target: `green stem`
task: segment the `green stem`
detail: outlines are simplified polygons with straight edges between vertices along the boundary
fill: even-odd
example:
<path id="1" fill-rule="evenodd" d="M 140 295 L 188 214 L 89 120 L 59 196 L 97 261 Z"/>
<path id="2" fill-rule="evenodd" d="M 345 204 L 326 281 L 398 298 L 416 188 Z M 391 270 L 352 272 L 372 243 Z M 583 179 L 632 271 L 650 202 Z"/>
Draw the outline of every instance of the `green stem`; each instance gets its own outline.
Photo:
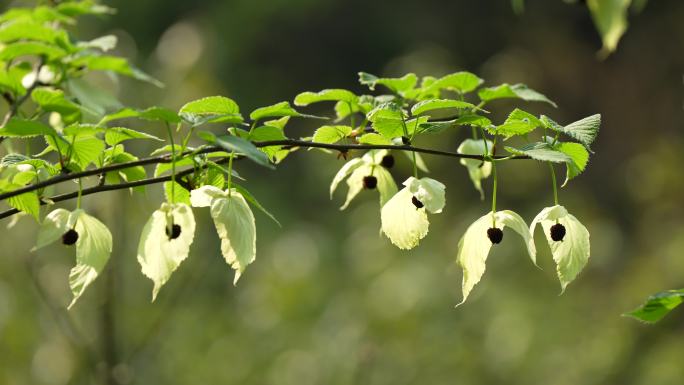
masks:
<path id="1" fill-rule="evenodd" d="M 498 182 L 496 162 L 492 161 L 492 168 L 493 182 L 492 205 L 492 221 L 493 227 L 496 227 L 496 220 L 495 216 L 496 210 L 497 194 Z"/>
<path id="2" fill-rule="evenodd" d="M 229 156 L 228 173 L 227 185 L 228 191 L 229 197 L 231 193 L 232 183 L 232 169 L 233 165 L 234 151 L 232 151 Z"/>
<path id="3" fill-rule="evenodd" d="M 413 170 L 413 176 L 418 179 L 418 171 L 416 157 L 416 153 L 415 151 L 411 151 L 412 156 Z M 407 127 L 402 112 L 401 116 L 402 115 L 401 119 L 404 136 L 410 140 L 412 142 L 413 137 L 412 135 L 409 139 L 408 129 Z M 415 132 L 414 130 L 414 134 L 415 136 Z"/>
<path id="4" fill-rule="evenodd" d="M 552 184 L 553 188 L 554 204 L 557 205 L 559 204 L 557 186 L 557 182 L 556 177 L 555 170 L 551 162 L 548 162 L 549 168 L 551 172 Z"/>
<path id="5" fill-rule="evenodd" d="M 167 121 L 166 125 L 167 131 L 171 145 L 171 153 L 172 157 L 171 164 L 172 169 L 171 180 L 171 192 L 170 203 L 175 204 L 175 182 L 176 166 L 175 145 L 172 131 Z"/>
<path id="6" fill-rule="evenodd" d="M 83 191 L 82 184 L 82 180 L 80 177 L 78 180 L 78 188 L 77 205 L 77 209 L 80 209 L 81 207 L 82 189 Z"/>

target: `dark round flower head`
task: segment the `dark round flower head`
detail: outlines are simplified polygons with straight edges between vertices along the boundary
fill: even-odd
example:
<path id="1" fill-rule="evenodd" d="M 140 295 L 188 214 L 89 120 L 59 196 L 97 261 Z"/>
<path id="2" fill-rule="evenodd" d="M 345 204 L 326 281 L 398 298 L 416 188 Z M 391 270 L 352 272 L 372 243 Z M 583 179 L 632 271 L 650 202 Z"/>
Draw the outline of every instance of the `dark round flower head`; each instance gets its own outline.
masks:
<path id="1" fill-rule="evenodd" d="M 171 228 L 166 227 L 165 232 L 169 239 L 174 239 L 178 238 L 181 233 L 181 226 L 177 224 L 173 224 Z"/>
<path id="2" fill-rule="evenodd" d="M 417 209 L 423 208 L 424 206 L 424 204 L 414 196 L 412 198 L 412 202 Z"/>
<path id="3" fill-rule="evenodd" d="M 363 179 L 363 187 L 366 189 L 375 189 L 377 185 L 377 179 L 375 176 L 369 175 L 371 176 L 365 176 Z"/>
<path id="4" fill-rule="evenodd" d="M 409 146 L 407 145 L 411 145 L 411 142 L 409 138 L 405 136 L 403 136 L 402 135 L 401 140 L 403 144 Z"/>
<path id="5" fill-rule="evenodd" d="M 79 237 L 79 234 L 74 229 L 70 229 L 62 235 L 62 243 L 65 245 L 72 245 L 76 243 Z"/>
<path id="6" fill-rule="evenodd" d="M 558 223 L 557 223 L 550 228 L 550 233 L 552 240 L 557 242 L 563 240 L 566 233 L 566 229 L 565 228 L 562 224 Z"/>
<path id="7" fill-rule="evenodd" d="M 490 240 L 493 244 L 498 244 L 502 241 L 503 237 L 503 232 L 501 229 L 493 227 L 494 228 L 489 228 L 487 231 L 487 235 Z"/>
<path id="8" fill-rule="evenodd" d="M 387 169 L 392 168 L 395 162 L 393 155 L 389 154 L 383 157 L 381 161 L 381 165 Z"/>

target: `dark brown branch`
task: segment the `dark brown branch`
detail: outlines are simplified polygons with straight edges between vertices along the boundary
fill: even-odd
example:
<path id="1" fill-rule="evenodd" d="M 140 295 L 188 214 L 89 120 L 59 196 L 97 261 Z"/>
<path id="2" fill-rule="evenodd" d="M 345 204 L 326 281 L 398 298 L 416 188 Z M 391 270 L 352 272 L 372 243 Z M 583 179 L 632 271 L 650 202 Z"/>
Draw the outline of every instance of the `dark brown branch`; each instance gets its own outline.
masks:
<path id="1" fill-rule="evenodd" d="M 89 188 L 83 189 L 81 195 L 84 196 L 107 191 L 112 191 L 166 182 L 172 179 L 171 175 L 156 177 L 136 181 L 109 185 L 99 185 Z M 79 194 L 77 190 L 72 192 L 61 194 L 40 202 L 41 205 L 45 205 L 49 202 L 59 202 L 77 198 Z M 20 212 L 16 209 L 10 209 L 0 213 L 0 220 Z M 194 168 L 190 168 L 176 173 L 176 178 L 191 174 L 197 170 Z M 227 163 L 229 158 L 224 158 L 215 162 L 221 164 Z M 206 168 L 206 166 L 202 166 L 201 168 Z"/>
<path id="2" fill-rule="evenodd" d="M 458 158 L 473 159 L 483 161 L 487 160 L 481 155 L 472 155 L 446 151 L 423 148 L 406 145 L 381 145 L 359 144 L 330 144 L 291 139 L 270 141 L 254 142 L 255 146 L 260 148 L 272 146 L 307 147 L 322 148 L 340 151 L 357 150 L 376 150 L 381 149 L 407 151 Z M 161 155 L 163 156 L 150 157 L 125 163 L 119 163 L 75 173 L 63 174 L 11 191 L 0 194 L 0 200 L 4 200 L 18 195 L 68 181 L 91 176 L 100 175 L 110 172 L 138 166 L 145 165 L 171 162 L 171 155 Z M 193 154 L 201 154 L 226 150 L 217 146 L 208 146 L 198 150 L 184 153 L 182 156 Z M 492 159 L 530 159 L 525 156 L 516 156 L 510 157 L 496 156 Z"/>

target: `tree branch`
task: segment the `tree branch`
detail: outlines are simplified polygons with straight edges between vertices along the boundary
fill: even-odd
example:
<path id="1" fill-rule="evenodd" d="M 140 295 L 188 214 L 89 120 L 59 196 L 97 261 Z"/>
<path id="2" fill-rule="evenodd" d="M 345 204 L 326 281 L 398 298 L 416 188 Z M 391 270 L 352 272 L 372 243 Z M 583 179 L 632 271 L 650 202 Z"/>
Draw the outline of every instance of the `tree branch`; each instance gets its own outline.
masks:
<path id="1" fill-rule="evenodd" d="M 412 146 L 408 145 L 381 145 L 359 144 L 330 144 L 291 139 L 270 141 L 252 142 L 256 147 L 260 148 L 274 146 L 281 146 L 315 148 L 322 148 L 340 151 L 359 150 L 377 150 L 381 149 L 407 151 L 465 159 L 473 159 L 483 161 L 488 161 L 481 155 L 472 155 Z M 18 195 L 68 181 L 91 176 L 100 175 L 110 172 L 138 166 L 171 162 L 171 155 L 167 154 L 162 156 L 150 157 L 124 163 L 119 163 L 75 173 L 63 174 L 14 190 L 0 194 L 0 200 L 4 200 Z M 185 152 L 181 157 L 193 154 L 196 155 L 226 150 L 217 146 L 207 146 L 198 150 Z M 501 156 L 496 156 L 492 159 L 531 159 L 525 156 L 515 156 L 511 157 Z"/>
<path id="2" fill-rule="evenodd" d="M 172 180 L 172 175 L 167 175 L 158 177 L 139 180 L 137 181 L 108 185 L 98 185 L 90 188 L 82 189 L 81 196 L 89 195 L 101 192 L 118 190 L 160 183 Z M 41 200 L 40 204 L 45 205 L 52 202 L 59 202 L 77 198 L 79 194 L 77 190 L 72 192 L 61 194 L 50 198 L 47 200 Z M 14 209 L 10 209 L 0 213 L 0 219 L 1 219 L 11 216 L 20 212 L 20 210 Z M 194 168 L 190 168 L 176 173 L 175 177 L 180 177 L 191 174 L 197 170 Z M 227 163 L 229 159 L 228 157 L 216 161 L 217 164 Z M 199 168 L 202 169 L 206 168 L 206 165 Z"/>

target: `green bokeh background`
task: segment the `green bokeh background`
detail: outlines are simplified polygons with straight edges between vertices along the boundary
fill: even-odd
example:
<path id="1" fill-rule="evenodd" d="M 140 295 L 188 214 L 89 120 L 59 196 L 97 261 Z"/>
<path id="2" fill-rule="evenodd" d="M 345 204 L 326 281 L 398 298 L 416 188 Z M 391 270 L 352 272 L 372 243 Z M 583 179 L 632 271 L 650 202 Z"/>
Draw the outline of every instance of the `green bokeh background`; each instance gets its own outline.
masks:
<path id="1" fill-rule="evenodd" d="M 107 3 L 120 11 L 109 19 L 85 18 L 77 35 L 84 39 L 112 32 L 120 38 L 118 52 L 167 84 L 163 90 L 129 80 L 99 80 L 128 104 L 138 107 L 161 105 L 174 109 L 195 98 L 217 94 L 233 97 L 244 111 L 294 97 L 300 91 L 339 87 L 364 92 L 357 82 L 356 71 L 395 76 L 410 73 L 440 75 L 465 69 L 479 74 L 489 84 L 523 82 L 556 100 L 559 109 L 528 103 L 523 108 L 566 123 L 597 112 L 603 114 L 603 124 L 587 171 L 560 192 L 561 201 L 592 233 L 592 256 L 586 269 L 562 296 L 551 258 L 541 234 L 537 234 L 541 271 L 528 262 L 523 244 L 510 235 L 490 256 L 487 272 L 466 305 L 453 309 L 460 300 L 461 271 L 454 264 L 458 240 L 468 224 L 489 210 L 468 181 L 466 170 L 456 160 L 425 156 L 433 177 L 447 184 L 447 206 L 442 214 L 431 216 L 430 234 L 411 252 L 400 251 L 379 234 L 379 210 L 376 196 L 365 192 L 344 212 L 337 211 L 343 195 L 328 200 L 328 184 L 343 161 L 319 151 L 294 153 L 275 172 L 240 162 L 237 166 L 251 192 L 281 220 L 282 229 L 257 212 L 257 259 L 235 288 L 206 210 L 195 210 L 199 225 L 189 259 L 182 264 L 154 303 L 150 303 L 151 282 L 141 274 L 134 255 L 142 225 L 163 198 L 160 187 L 149 187 L 145 195 L 112 192 L 84 198 L 84 207 L 107 223 L 114 236 L 114 252 L 107 270 L 68 313 L 63 310 L 70 299 L 67 280 L 74 254 L 57 246 L 29 254 L 38 226 L 26 217 L 0 234 L 0 384 L 99 384 L 110 366 L 113 384 L 459 384 L 675 385 L 684 382 L 684 311 L 676 312 L 654 327 L 619 316 L 656 291 L 684 286 L 684 182 L 682 178 L 684 34 L 684 2 L 672 0 L 651 1 L 642 13 L 630 18 L 630 27 L 616 53 L 602 62 L 595 56 L 601 44 L 585 7 L 554 1 L 529 1 L 524 14 L 515 16 L 508 1 L 427 0 L 423 1 L 295 0 L 238 1 L 122 0 Z M 552 201 L 547 167 L 529 160 L 501 165 L 499 207 L 513 209 L 529 220 Z M 453 150 L 469 132 L 454 132 L 449 135 L 421 140 L 418 145 Z M 310 135 L 314 122 L 292 121 L 286 131 L 290 137 Z M 490 107 L 495 121 L 504 116 L 515 104 L 497 101 Z M 399 182 L 410 174 L 410 163 L 402 157 L 392 173 Z M 77 336 L 63 322 L 66 313 L 78 328 Z M 138 153 L 150 152 L 152 144 L 139 143 Z M 162 127 L 150 126 L 148 131 L 163 136 Z M 318 114 L 327 110 L 317 106 L 306 110 Z M 42 300 L 34 281 L 45 291 Z"/>

